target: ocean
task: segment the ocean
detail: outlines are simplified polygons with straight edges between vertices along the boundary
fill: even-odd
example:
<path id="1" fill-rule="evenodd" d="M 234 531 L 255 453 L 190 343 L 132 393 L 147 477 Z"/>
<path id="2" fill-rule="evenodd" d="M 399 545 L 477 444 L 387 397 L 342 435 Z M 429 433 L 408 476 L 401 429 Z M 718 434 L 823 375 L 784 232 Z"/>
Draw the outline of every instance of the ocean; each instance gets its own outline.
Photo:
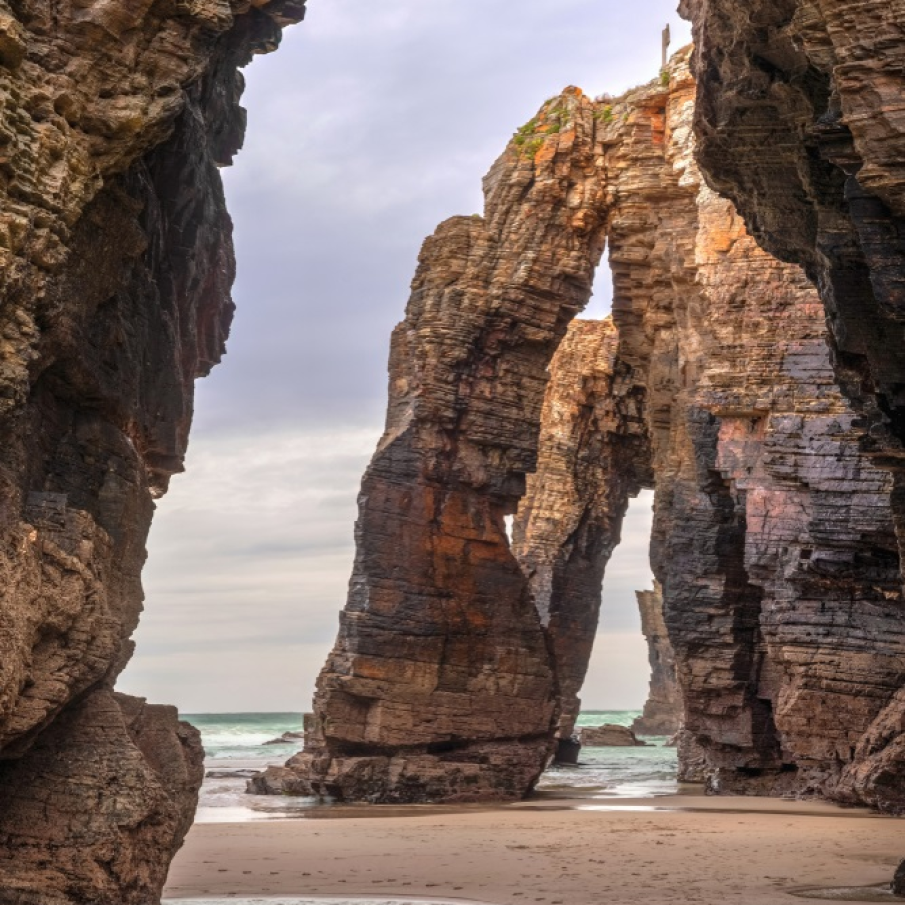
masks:
<path id="1" fill-rule="evenodd" d="M 231 822 L 323 816 L 329 806 L 310 798 L 283 796 L 255 796 L 244 793 L 248 776 L 270 765 L 280 765 L 302 748 L 300 740 L 267 745 L 287 732 L 301 731 L 302 712 L 286 713 L 186 714 L 182 717 L 200 730 L 206 753 L 206 772 L 196 818 L 197 822 Z M 667 739 L 660 737 L 645 737 L 647 747 L 615 748 L 583 748 L 578 767 L 551 767 L 541 779 L 536 790 L 539 796 L 609 798 L 666 795 L 676 793 L 676 749 L 663 746 Z M 584 711 L 579 717 L 578 726 L 594 726 L 606 723 L 630 725 L 641 711 Z"/>

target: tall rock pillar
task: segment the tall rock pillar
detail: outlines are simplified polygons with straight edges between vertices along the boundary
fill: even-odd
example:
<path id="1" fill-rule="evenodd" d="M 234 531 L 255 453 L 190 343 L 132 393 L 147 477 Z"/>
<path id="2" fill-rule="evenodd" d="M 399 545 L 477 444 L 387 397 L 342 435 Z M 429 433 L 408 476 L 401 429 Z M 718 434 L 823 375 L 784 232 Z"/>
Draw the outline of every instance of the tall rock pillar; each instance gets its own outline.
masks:
<path id="1" fill-rule="evenodd" d="M 336 645 L 318 680 L 313 708 L 317 724 L 304 753 L 291 764 L 313 788 L 344 799 L 382 802 L 516 799 L 532 788 L 550 755 L 558 697 L 548 644 L 525 579 L 509 547 L 503 518 L 515 512 L 529 472 L 535 470 L 540 413 L 550 359 L 574 315 L 586 304 L 603 242 L 592 102 L 574 89 L 551 101 L 517 135 L 485 179 L 485 215 L 449 219 L 424 243 L 405 318 L 392 335 L 387 426 L 361 486 L 353 575 Z"/>

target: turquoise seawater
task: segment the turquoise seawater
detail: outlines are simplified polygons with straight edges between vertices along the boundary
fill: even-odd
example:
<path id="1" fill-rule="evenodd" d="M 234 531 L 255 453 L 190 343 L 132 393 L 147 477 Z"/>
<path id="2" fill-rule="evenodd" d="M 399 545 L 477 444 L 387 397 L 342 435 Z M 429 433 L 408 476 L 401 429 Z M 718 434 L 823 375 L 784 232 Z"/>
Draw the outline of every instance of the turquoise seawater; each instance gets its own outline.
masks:
<path id="1" fill-rule="evenodd" d="M 182 717 L 200 729 L 206 753 L 206 772 L 197 819 L 201 822 L 227 822 L 258 819 L 280 819 L 311 816 L 322 810 L 314 799 L 246 795 L 244 786 L 251 775 L 269 765 L 280 765 L 302 748 L 301 740 L 267 745 L 289 731 L 301 731 L 302 712 L 284 713 L 187 714 Z M 666 738 L 646 738 L 647 747 L 617 748 L 583 748 L 578 767 L 551 767 L 538 784 L 538 791 L 546 795 L 609 797 L 628 797 L 670 794 L 676 791 L 676 750 L 664 746 Z M 641 711 L 585 711 L 579 716 L 578 726 L 593 726 L 608 723 L 630 725 Z"/>
<path id="2" fill-rule="evenodd" d="M 182 718 L 194 725 L 200 730 L 207 757 L 215 759 L 239 759 L 259 757 L 269 752 L 274 762 L 278 762 L 301 748 L 301 741 L 280 745 L 266 745 L 267 742 L 281 737 L 285 732 L 301 731 L 303 716 L 301 712 L 279 713 L 183 714 Z"/>
<path id="3" fill-rule="evenodd" d="M 673 794 L 677 791 L 677 754 L 675 748 L 664 746 L 668 738 L 644 736 L 646 747 L 581 748 L 579 767 L 550 767 L 538 783 L 538 791 L 580 795 L 632 797 Z M 577 727 L 610 724 L 630 726 L 640 714 L 639 710 L 625 711 L 583 711 L 577 721 Z"/>

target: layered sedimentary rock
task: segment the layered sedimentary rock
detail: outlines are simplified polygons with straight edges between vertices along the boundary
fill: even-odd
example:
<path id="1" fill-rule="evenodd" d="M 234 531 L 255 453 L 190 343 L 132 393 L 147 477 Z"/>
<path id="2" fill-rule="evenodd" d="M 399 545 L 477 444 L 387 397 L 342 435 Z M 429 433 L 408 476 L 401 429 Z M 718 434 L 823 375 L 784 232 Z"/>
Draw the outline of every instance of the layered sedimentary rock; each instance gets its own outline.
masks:
<path id="1" fill-rule="evenodd" d="M 713 788 L 760 791 L 788 788 L 894 805 L 884 781 L 856 779 L 869 760 L 875 724 L 901 687 L 905 635 L 897 550 L 889 512 L 890 481 L 859 448 L 860 428 L 855 413 L 834 384 L 820 299 L 800 268 L 782 263 L 756 247 L 731 206 L 702 183 L 693 162 L 690 132 L 694 87 L 681 64 L 671 69 L 669 90 L 662 89 L 664 128 L 661 150 L 663 165 L 659 182 L 636 182 L 621 230 L 618 211 L 610 235 L 614 276 L 614 319 L 620 332 L 620 354 L 644 375 L 656 479 L 653 568 L 663 588 L 665 620 L 675 653 L 688 731 L 705 752 Z M 658 226 L 644 228 L 639 208 Z"/>
<path id="2" fill-rule="evenodd" d="M 192 382 L 219 360 L 230 321 L 233 263 L 230 230 L 217 168 L 231 160 L 244 130 L 239 67 L 277 44 L 282 26 L 302 17 L 302 2 L 105 3 L 57 4 L 28 0 L 0 7 L 0 443 L 0 710 L 0 903 L 147 903 L 158 897 L 168 863 L 190 821 L 200 775 L 198 734 L 177 723 L 175 715 L 109 694 L 128 657 L 142 602 L 140 575 L 153 502 L 182 464 L 192 412 Z M 92 776 L 91 757 L 102 767 Z"/>
<path id="3" fill-rule="evenodd" d="M 641 389 L 631 382 L 631 371 L 617 365 L 618 334 L 610 318 L 603 321 L 574 320 L 552 361 L 543 408 L 537 471 L 528 478 L 527 491 L 513 524 L 513 550 L 529 582 L 535 605 L 551 640 L 561 705 L 557 736 L 565 741 L 571 738 L 580 708 L 579 692 L 585 678 L 598 625 L 602 581 L 607 562 L 620 539 L 621 524 L 630 498 L 652 482 L 647 436 L 641 408 Z"/>
<path id="4" fill-rule="evenodd" d="M 861 417 L 858 427 L 863 447 L 893 476 L 892 510 L 901 549 L 904 523 L 903 469 L 905 354 L 903 273 L 905 269 L 905 113 L 903 102 L 905 46 L 900 28 L 905 9 L 902 3 L 759 0 L 744 10 L 727 0 L 685 0 L 681 10 L 693 20 L 696 42 L 695 69 L 699 80 L 695 118 L 701 164 L 713 186 L 732 199 L 760 245 L 781 258 L 800 263 L 817 287 L 827 313 L 837 381 Z M 867 734 L 858 741 L 850 781 L 869 801 L 872 789 L 886 786 L 876 801 L 903 809 L 901 776 L 905 767 L 901 737 L 905 700 L 902 692 L 891 697 Z M 890 649 L 885 636 L 877 635 L 880 655 Z"/>
<path id="5" fill-rule="evenodd" d="M 632 731 L 644 735 L 674 735 L 682 724 L 683 706 L 677 682 L 675 656 L 664 619 L 662 591 L 658 584 L 653 590 L 636 592 L 641 619 L 641 626 L 648 648 L 648 656 L 651 672 L 648 696 L 641 716 L 632 723 Z"/>
<path id="6" fill-rule="evenodd" d="M 547 642 L 524 577 L 509 547 L 503 517 L 514 512 L 536 460 L 538 425 L 548 363 L 570 320 L 588 302 L 594 267 L 603 249 L 592 104 L 580 91 L 570 91 L 547 105 L 521 142 L 513 142 L 485 179 L 485 215 L 447 220 L 423 246 L 405 319 L 394 331 L 390 360 L 390 396 L 386 430 L 363 480 L 356 531 L 357 556 L 337 643 L 319 678 L 313 708 L 318 725 L 306 740 L 306 752 L 289 763 L 308 777 L 314 789 L 342 798 L 377 801 L 513 799 L 530 790 L 547 761 L 556 714 L 556 687 Z"/>
<path id="7" fill-rule="evenodd" d="M 621 525 L 629 501 L 642 487 L 653 485 L 648 434 L 643 407 L 644 392 L 633 372 L 617 358 L 619 338 L 611 317 L 601 321 L 573 320 L 551 363 L 542 414 L 537 471 L 528 478 L 527 489 L 513 524 L 513 550 L 527 577 L 542 622 L 551 640 L 562 708 L 556 735 L 568 745 L 580 708 L 579 693 L 587 671 L 598 626 L 604 570 L 620 538 Z M 669 735 L 678 730 L 681 713 L 673 655 L 662 616 L 662 596 L 639 596 L 643 630 L 648 640 L 652 670 L 651 695 L 635 731 Z"/>
<path id="8" fill-rule="evenodd" d="M 754 791 L 808 791 L 897 807 L 896 772 L 876 751 L 897 751 L 901 734 L 885 716 L 900 695 L 905 625 L 898 574 L 898 557 L 889 509 L 891 482 L 859 448 L 860 423 L 833 381 L 820 298 L 799 268 L 781 263 L 755 246 L 730 204 L 703 185 L 692 158 L 691 124 L 694 88 L 680 54 L 667 73 L 669 78 L 611 102 L 603 101 L 601 138 L 607 154 L 608 239 L 614 283 L 613 319 L 619 332 L 615 366 L 624 370 L 623 387 L 637 384 L 651 458 L 631 470 L 649 469 L 657 492 L 652 561 L 663 588 L 665 622 L 674 650 L 686 716 L 685 750 L 700 749 L 713 789 Z"/>
<path id="9" fill-rule="evenodd" d="M 195 729 L 177 720 L 175 708 L 147 706 L 142 700 L 114 694 L 102 688 L 69 707 L 36 740 L 28 754 L 0 768 L 0 799 L 4 806 L 0 839 L 0 901 L 40 905 L 74 902 L 113 905 L 124 902 L 148 903 L 157 899 L 166 877 L 171 854 L 179 847 L 192 822 L 203 773 L 203 753 Z"/>
<path id="10" fill-rule="evenodd" d="M 376 801 L 514 796 L 528 791 L 557 731 L 569 730 L 593 633 L 603 565 L 617 538 L 627 496 L 643 485 L 657 490 L 652 555 L 684 707 L 683 758 L 696 757 L 713 790 L 812 792 L 891 808 L 900 806 L 902 728 L 896 720 L 905 668 L 905 616 L 890 501 L 892 481 L 861 448 L 862 422 L 834 381 L 821 300 L 802 269 L 769 256 L 750 238 L 731 204 L 703 183 L 693 157 L 694 86 L 683 51 L 658 80 L 617 99 L 590 101 L 571 89 L 520 130 L 487 179 L 487 218 L 450 221 L 425 246 L 406 321 L 394 335 L 388 429 L 364 481 L 352 588 L 336 648 L 319 680 L 309 749 L 288 767 L 311 789 Z M 574 326 L 553 366 L 541 424 L 545 366 L 570 317 L 583 303 L 604 234 L 614 277 L 613 325 Z M 537 473 L 520 508 L 513 540 L 528 583 L 520 576 L 501 529 L 537 459 Z"/>
<path id="11" fill-rule="evenodd" d="M 701 165 L 714 187 L 733 200 L 759 244 L 781 258 L 801 263 L 819 290 L 829 318 L 836 371 L 840 385 L 864 418 L 865 447 L 897 475 L 902 471 L 905 356 L 905 297 L 901 275 L 905 266 L 905 105 L 903 101 L 905 50 L 901 29 L 905 6 L 901 1 L 759 0 L 743 9 L 729 0 L 684 0 L 680 10 L 693 21 L 697 45 L 694 67 L 700 81 L 695 119 Z"/>

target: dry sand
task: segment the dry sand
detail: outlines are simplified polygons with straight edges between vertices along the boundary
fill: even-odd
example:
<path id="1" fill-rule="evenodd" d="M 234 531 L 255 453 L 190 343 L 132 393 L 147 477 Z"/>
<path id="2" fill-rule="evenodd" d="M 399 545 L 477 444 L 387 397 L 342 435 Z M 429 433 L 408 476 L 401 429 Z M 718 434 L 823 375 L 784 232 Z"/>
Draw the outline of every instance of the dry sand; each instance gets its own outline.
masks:
<path id="1" fill-rule="evenodd" d="M 671 905 L 690 902 L 705 905 L 793 905 L 804 902 L 787 894 L 801 887 L 860 886 L 887 882 L 905 853 L 905 823 L 899 820 L 822 804 L 758 799 L 680 796 L 658 799 L 554 801 L 488 808 L 408 808 L 352 807 L 319 811 L 322 816 L 288 820 L 195 825 L 172 867 L 165 895 L 176 898 L 210 895 L 396 895 L 470 899 L 506 905 L 603 905 Z M 609 804 L 625 809 L 598 809 Z"/>

